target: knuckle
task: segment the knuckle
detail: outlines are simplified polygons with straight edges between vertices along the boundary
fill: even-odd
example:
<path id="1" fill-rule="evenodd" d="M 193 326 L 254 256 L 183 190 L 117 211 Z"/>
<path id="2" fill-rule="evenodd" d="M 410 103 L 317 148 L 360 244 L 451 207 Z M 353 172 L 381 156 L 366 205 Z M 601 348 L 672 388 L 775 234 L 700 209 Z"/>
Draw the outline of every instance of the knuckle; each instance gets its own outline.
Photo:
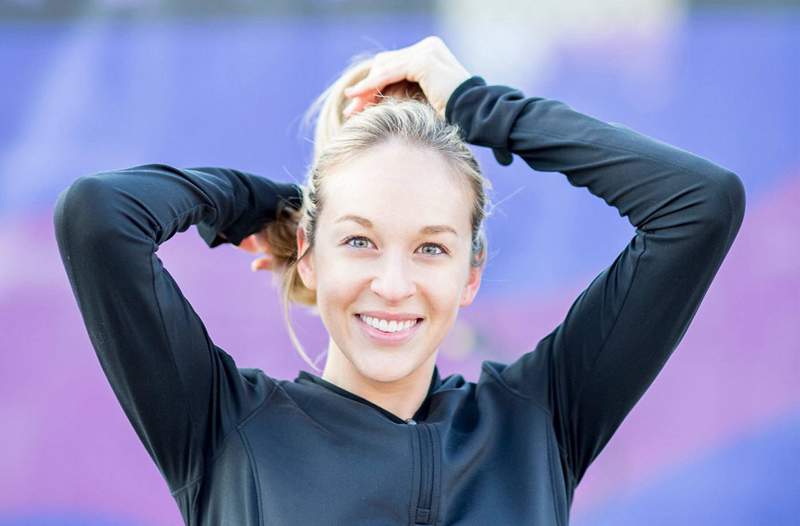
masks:
<path id="1" fill-rule="evenodd" d="M 443 43 L 442 39 L 438 36 L 436 35 L 432 35 L 427 37 L 423 40 L 424 43 L 430 47 L 437 47 L 444 44 Z"/>
<path id="2" fill-rule="evenodd" d="M 373 86 L 381 83 L 387 77 L 389 70 L 385 67 L 381 67 L 370 72 L 369 79 L 370 77 L 370 82 Z"/>
<path id="3" fill-rule="evenodd" d="M 384 65 L 390 57 L 391 51 L 384 51 L 376 54 L 370 68 L 371 71 Z"/>

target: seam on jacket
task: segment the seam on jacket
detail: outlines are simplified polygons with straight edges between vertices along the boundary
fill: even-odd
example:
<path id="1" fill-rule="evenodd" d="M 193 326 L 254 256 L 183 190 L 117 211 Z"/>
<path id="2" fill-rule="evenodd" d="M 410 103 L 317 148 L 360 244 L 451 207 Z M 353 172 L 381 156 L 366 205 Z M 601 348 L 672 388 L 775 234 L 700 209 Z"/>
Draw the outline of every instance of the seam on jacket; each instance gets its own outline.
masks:
<path id="1" fill-rule="evenodd" d="M 156 279 L 157 273 L 155 269 L 155 265 L 157 258 L 156 251 L 160 244 L 155 240 L 151 239 L 151 251 L 149 255 L 150 260 L 151 284 L 161 324 L 161 330 L 169 347 L 169 356 L 176 372 L 176 377 L 183 392 L 187 392 L 177 364 L 175 358 L 174 348 L 171 336 L 166 329 L 162 306 L 157 292 Z M 161 231 L 171 230 L 174 225 L 181 222 L 185 217 L 206 206 L 204 203 L 194 206 L 180 214 L 164 226 L 156 223 Z M 171 493 L 174 496 L 201 480 L 206 472 L 205 465 L 200 465 L 200 474 Z M 191 399 L 187 396 L 187 404 L 189 408 L 188 416 L 195 436 L 198 432 L 199 428 L 195 420 L 191 404 Z M 212 451 L 211 464 L 215 460 L 222 448 L 227 438 L 236 428 L 232 430 L 222 439 L 216 451 Z M 210 338 L 206 340 L 210 345 L 209 352 L 213 355 L 216 351 L 214 345 Z M 227 408 L 223 403 L 223 408 L 229 420 L 232 420 Z M 186 299 L 178 287 L 177 292 Z M 191 308 L 187 298 L 187 307 Z"/>
<path id="2" fill-rule="evenodd" d="M 164 339 L 169 347 L 169 357 L 175 370 L 175 375 L 182 391 L 187 393 L 178 365 L 175 359 L 174 347 L 166 324 L 164 321 L 164 311 L 161 306 L 161 302 L 158 297 L 158 290 L 156 287 L 156 277 L 159 273 L 156 272 L 155 265 L 159 257 L 155 255 L 159 245 L 155 240 L 150 239 L 151 244 L 151 248 L 149 256 L 150 260 L 150 284 L 153 289 L 153 293 L 158 311 L 158 318 L 161 323 L 161 331 L 164 335 Z M 194 413 L 191 406 L 191 397 L 187 396 L 186 403 L 189 409 L 189 421 L 192 426 L 192 431 L 195 435 L 199 430 L 194 418 Z M 202 205 L 194 206 L 171 221 L 168 226 L 181 220 L 185 216 L 193 212 Z M 185 483 L 181 489 L 183 489 L 192 483 Z M 202 473 L 192 481 L 201 479 Z M 166 230 L 159 225 L 159 229 Z M 201 465 L 201 472 L 205 471 Z"/>
<path id="3" fill-rule="evenodd" d="M 245 447 L 245 450 L 247 454 L 256 488 L 258 523 L 263 526 L 264 522 L 263 511 L 262 494 L 260 486 L 260 481 L 256 467 L 255 459 L 254 459 L 251 447 L 245 435 L 242 430 L 237 428 L 238 434 Z"/>
<path id="4" fill-rule="evenodd" d="M 556 494 L 557 487 L 554 470 L 553 471 L 554 461 L 552 455 L 551 449 L 554 444 L 554 441 L 549 428 L 545 430 L 548 446 L 547 448 L 548 466 L 551 482 L 551 493 L 553 504 L 558 526 L 564 526 L 563 520 L 561 515 L 561 511 L 558 505 L 558 501 Z M 560 460 L 556 466 L 560 471 L 561 467 Z"/>
<path id="5" fill-rule="evenodd" d="M 420 484 L 415 484 L 415 478 L 418 462 L 414 454 L 415 448 L 414 442 L 417 440 L 416 431 L 409 430 L 407 434 L 409 438 L 409 445 L 411 454 L 412 464 L 410 483 L 408 514 L 408 524 L 411 525 L 415 524 L 416 508 L 418 497 L 415 500 L 415 493 L 419 485 Z"/>
<path id="6" fill-rule="evenodd" d="M 292 407 L 301 413 L 319 430 L 329 436 L 334 434 L 327 428 L 316 418 L 307 411 L 290 395 L 282 385 L 276 385 L 276 390 L 280 389 L 291 403 Z M 315 383 L 311 384 L 326 391 L 327 389 Z M 243 421 L 242 425 L 244 425 Z"/>
<path id="7" fill-rule="evenodd" d="M 634 265 L 634 269 L 629 284 L 628 288 L 618 310 L 613 324 L 596 353 L 592 364 L 589 370 L 583 378 L 575 396 L 576 401 L 569 410 L 567 417 L 569 421 L 573 421 L 574 411 L 578 404 L 577 402 L 580 398 L 585 385 L 585 380 L 589 373 L 595 369 L 596 365 L 617 325 L 629 297 L 631 291 L 634 287 L 634 283 L 637 277 L 639 264 L 642 257 L 647 251 L 647 231 L 636 229 L 644 234 L 642 236 L 643 249 L 637 257 Z M 573 463 L 569 463 L 570 469 L 573 470 L 572 476 L 577 482 L 578 478 L 574 471 L 575 467 Z"/>
<path id="8" fill-rule="evenodd" d="M 229 432 L 224 436 L 212 457 L 208 460 L 209 466 L 214 464 L 224 451 L 225 447 L 231 436 L 237 432 L 258 412 L 259 412 L 272 397 L 277 389 L 277 384 L 273 382 L 273 388 L 260 404 L 249 413 Z M 174 491 L 171 495 L 176 496 L 181 492 L 200 481 L 204 477 L 207 470 L 204 467 L 200 474 L 180 488 Z"/>
<path id="9" fill-rule="evenodd" d="M 519 398 L 530 401 L 538 408 L 547 414 L 551 422 L 553 418 L 551 411 L 540 403 L 532 396 L 528 396 L 515 390 L 509 385 L 490 367 L 486 365 L 482 365 L 482 370 L 485 370 L 496 381 L 508 391 Z M 548 469 L 550 472 L 551 486 L 553 490 L 553 499 L 557 517 L 559 521 L 559 525 L 563 524 L 555 495 L 555 490 L 556 486 L 551 466 L 552 462 L 550 447 L 547 448 L 548 464 Z M 560 452 L 564 454 L 566 459 L 569 457 L 558 442 L 556 440 L 556 444 Z M 552 438 L 550 435 L 551 427 L 546 430 L 548 445 L 550 445 Z M 567 473 L 567 476 L 574 478 L 573 473 Z M 558 466 L 560 470 L 560 460 Z"/>
<path id="10" fill-rule="evenodd" d="M 537 399 L 532 396 L 527 395 L 518 391 L 506 383 L 504 379 L 493 369 L 487 365 L 483 364 L 480 368 L 488 373 L 492 378 L 508 391 L 512 394 L 522 399 L 530 401 L 551 418 L 553 417 L 551 410 L 544 405 L 540 403 Z M 537 351 L 528 351 L 532 353 Z"/>
<path id="11" fill-rule="evenodd" d="M 441 509 L 443 497 L 442 487 L 444 476 L 444 469 L 442 463 L 442 458 L 443 454 L 441 449 L 442 443 L 442 437 L 436 425 L 432 424 L 431 428 L 436 438 L 434 445 L 434 451 L 436 455 L 436 461 L 439 467 L 437 479 L 438 483 L 436 487 L 436 497 L 437 497 L 435 506 L 436 512 L 436 518 L 434 526 L 442 525 L 444 514 Z M 432 501 L 432 509 L 434 507 Z"/>
<path id="12" fill-rule="evenodd" d="M 176 497 L 182 492 L 201 481 L 202 477 L 203 478 L 205 471 L 191 481 L 185 484 L 178 489 L 170 493 L 174 497 Z"/>
<path id="13" fill-rule="evenodd" d="M 259 412 L 264 408 L 267 403 L 272 397 L 276 391 L 278 387 L 277 382 L 271 378 L 272 388 L 269 393 L 265 396 L 264 400 L 260 403 L 249 413 L 241 419 L 239 423 L 235 426 L 237 430 L 241 430 L 242 427 Z M 266 375 L 262 370 L 262 373 Z"/>

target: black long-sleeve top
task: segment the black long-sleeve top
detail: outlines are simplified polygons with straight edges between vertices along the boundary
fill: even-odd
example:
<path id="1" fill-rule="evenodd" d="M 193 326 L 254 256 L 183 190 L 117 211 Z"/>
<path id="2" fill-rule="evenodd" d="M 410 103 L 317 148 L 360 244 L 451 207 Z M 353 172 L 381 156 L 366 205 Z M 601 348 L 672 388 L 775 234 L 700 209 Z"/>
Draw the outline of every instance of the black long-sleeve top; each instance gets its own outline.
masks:
<path id="1" fill-rule="evenodd" d="M 584 187 L 613 207 L 636 228 L 628 245 L 578 296 L 559 325 L 511 364 L 484 361 L 476 384 L 454 374 L 442 379 L 435 368 L 426 400 L 409 422 L 304 370 L 294 381 L 274 378 L 259 369 L 239 367 L 214 341 L 156 254 L 159 245 L 195 224 L 209 247 L 242 240 L 274 217 L 280 199 L 299 204 L 299 187 L 231 169 L 213 168 L 182 169 L 156 164 L 81 176 L 59 195 L 53 218 L 61 257 L 96 354 L 122 408 L 167 483 L 187 525 L 279 525 L 302 524 L 371 525 L 423 524 L 434 525 L 567 525 L 574 490 L 587 469 L 652 382 L 682 338 L 739 230 L 745 210 L 745 192 L 739 176 L 705 159 L 623 127 L 589 117 L 556 100 L 527 96 L 513 87 L 489 85 L 479 75 L 462 82 L 447 102 L 445 118 L 458 126 L 468 143 L 490 147 L 504 165 L 516 154 L 535 170 L 563 172 L 571 186 Z"/>

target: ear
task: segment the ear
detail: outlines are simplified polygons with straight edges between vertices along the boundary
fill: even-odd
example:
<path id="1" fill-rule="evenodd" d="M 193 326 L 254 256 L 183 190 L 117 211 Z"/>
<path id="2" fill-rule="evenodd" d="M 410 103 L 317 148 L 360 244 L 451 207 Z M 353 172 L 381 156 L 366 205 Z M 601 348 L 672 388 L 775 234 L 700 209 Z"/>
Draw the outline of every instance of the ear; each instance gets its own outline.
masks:
<path id="1" fill-rule="evenodd" d="M 311 290 L 316 290 L 316 277 L 311 252 L 306 257 L 299 261 L 297 265 L 297 269 L 302 281 L 307 288 Z M 304 253 L 309 244 L 308 240 L 302 227 L 298 226 L 296 230 L 296 239 L 298 250 L 298 257 Z"/>
<path id="2" fill-rule="evenodd" d="M 467 283 L 466 283 L 462 292 L 462 296 L 460 306 L 464 307 L 470 305 L 473 301 L 480 287 L 483 267 L 474 267 L 470 266 Z"/>

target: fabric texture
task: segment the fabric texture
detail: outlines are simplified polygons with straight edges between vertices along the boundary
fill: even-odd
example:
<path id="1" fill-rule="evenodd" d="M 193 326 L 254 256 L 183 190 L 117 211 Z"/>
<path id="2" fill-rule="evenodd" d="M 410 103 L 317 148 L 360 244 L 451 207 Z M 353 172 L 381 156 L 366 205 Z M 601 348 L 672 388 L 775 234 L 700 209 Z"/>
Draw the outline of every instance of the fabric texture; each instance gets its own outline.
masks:
<path id="1" fill-rule="evenodd" d="M 54 212 L 55 233 L 64 266 L 98 360 L 125 414 L 166 481 L 187 525 L 487 525 L 567 525 L 575 487 L 679 344 L 740 228 L 745 208 L 745 192 L 739 176 L 703 158 L 618 125 L 600 121 L 555 100 L 527 96 L 513 87 L 488 84 L 478 75 L 462 83 L 448 100 L 445 116 L 470 144 L 492 148 L 499 163 L 509 164 L 514 154 L 538 172 L 561 172 L 574 187 L 582 187 L 618 210 L 635 228 L 629 244 L 575 299 L 562 322 L 512 363 L 483 362 L 479 379 L 473 383 L 456 374 L 442 379 L 435 368 L 426 400 L 409 422 L 304 370 L 293 380 L 274 378 L 259 369 L 238 367 L 233 358 L 215 342 L 156 254 L 159 245 L 193 225 L 209 247 L 238 242 L 274 218 L 281 200 L 300 206 L 300 187 L 232 169 L 207 167 L 181 169 L 157 163 L 79 177 L 59 195 Z"/>

